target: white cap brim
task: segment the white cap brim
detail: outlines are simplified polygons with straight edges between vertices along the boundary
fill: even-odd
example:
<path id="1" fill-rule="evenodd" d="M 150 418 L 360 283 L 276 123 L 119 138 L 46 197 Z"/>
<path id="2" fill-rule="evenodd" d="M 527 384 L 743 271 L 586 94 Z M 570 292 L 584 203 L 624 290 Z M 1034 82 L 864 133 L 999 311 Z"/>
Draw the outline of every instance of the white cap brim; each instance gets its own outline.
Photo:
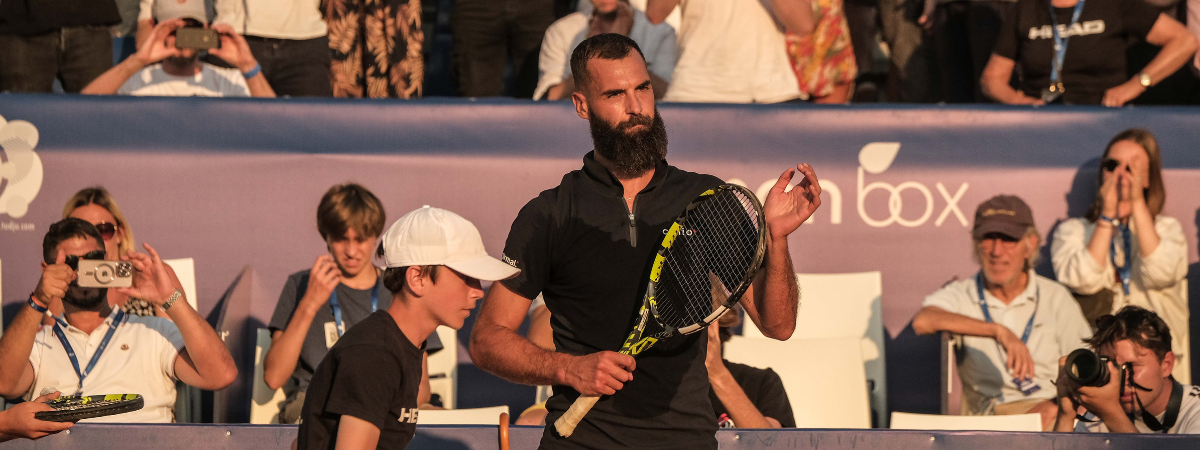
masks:
<path id="1" fill-rule="evenodd" d="M 520 270 L 490 256 L 483 256 L 471 259 L 449 263 L 444 263 L 444 265 L 454 270 L 470 277 L 483 281 L 497 281 L 507 279 L 516 276 Z"/>

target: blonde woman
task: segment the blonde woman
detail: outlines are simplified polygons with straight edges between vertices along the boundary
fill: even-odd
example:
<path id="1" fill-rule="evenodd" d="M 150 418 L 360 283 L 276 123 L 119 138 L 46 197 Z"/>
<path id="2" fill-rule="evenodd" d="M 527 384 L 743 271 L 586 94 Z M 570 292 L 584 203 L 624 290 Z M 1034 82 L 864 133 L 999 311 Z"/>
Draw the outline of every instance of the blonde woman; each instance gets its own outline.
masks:
<path id="1" fill-rule="evenodd" d="M 66 202 L 63 211 L 63 218 L 76 218 L 84 220 L 96 226 L 104 241 L 106 259 L 115 260 L 135 250 L 135 245 L 133 231 L 110 193 L 102 187 L 97 186 L 82 189 Z M 129 297 L 110 289 L 107 294 L 110 304 L 121 307 L 127 314 L 143 316 L 157 316 L 170 319 L 165 312 L 144 300 Z M 165 267 L 175 286 L 182 291 L 182 285 L 169 265 Z M 50 310 L 57 315 L 62 313 L 62 305 L 56 302 Z"/>
<path id="2" fill-rule="evenodd" d="M 1178 356 L 1173 375 L 1180 383 L 1190 383 L 1189 342 L 1189 310 L 1184 280 L 1187 274 L 1187 244 L 1179 220 L 1161 214 L 1166 195 L 1162 177 L 1162 165 L 1158 142 L 1148 130 L 1129 128 L 1112 139 L 1104 152 L 1100 166 L 1098 194 L 1086 217 L 1069 219 L 1058 226 L 1052 242 L 1052 261 L 1058 281 L 1070 288 L 1076 296 L 1090 322 L 1101 315 L 1112 314 L 1128 305 L 1140 306 L 1158 314 L 1171 328 L 1173 352 Z"/>

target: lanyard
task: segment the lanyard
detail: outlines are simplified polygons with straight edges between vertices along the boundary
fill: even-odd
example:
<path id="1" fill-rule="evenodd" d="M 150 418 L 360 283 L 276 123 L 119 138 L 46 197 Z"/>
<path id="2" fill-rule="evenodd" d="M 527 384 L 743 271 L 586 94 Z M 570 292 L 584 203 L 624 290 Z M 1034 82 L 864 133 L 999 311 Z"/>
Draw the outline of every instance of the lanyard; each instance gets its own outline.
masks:
<path id="1" fill-rule="evenodd" d="M 83 381 L 90 372 L 92 371 L 114 335 L 117 329 L 125 317 L 124 310 L 118 310 L 107 332 L 89 362 L 85 370 L 81 370 L 80 364 L 76 354 L 66 337 L 62 329 L 64 326 L 69 326 L 65 320 L 60 317 L 55 317 L 57 324 L 52 328 L 55 334 L 64 348 L 78 378 L 78 390 L 76 395 L 81 395 Z"/>
<path id="2" fill-rule="evenodd" d="M 989 323 L 994 323 L 987 306 L 984 295 L 983 282 L 983 278 L 980 271 L 976 276 L 976 280 L 979 303 L 985 320 Z M 1035 309 L 1028 322 L 1021 337 L 1022 344 L 1027 344 L 1033 328 L 1037 312 L 1038 306 L 1040 302 L 1040 287 L 1035 285 Z M 1036 282 L 1031 277 L 1030 282 Z"/>
<path id="3" fill-rule="evenodd" d="M 1050 82 L 1052 87 L 1061 86 L 1060 79 L 1063 65 L 1068 44 L 1069 36 L 1064 37 L 1059 34 L 1056 11 L 1051 1 L 1049 5 L 1050 18 L 1052 22 L 1052 32 L 1053 36 L 1055 53 L 1055 58 L 1052 62 L 1052 69 Z M 1086 0 L 1078 0 L 1073 12 L 1071 22 L 1066 28 L 1067 33 L 1077 25 Z"/>
<path id="4" fill-rule="evenodd" d="M 1132 262 L 1131 235 L 1131 231 L 1128 224 L 1121 224 L 1116 227 L 1121 233 L 1123 239 L 1124 261 L 1124 265 L 1120 266 L 1116 264 L 1116 241 L 1114 238 L 1110 243 L 1110 259 L 1120 278 L 1125 297 L 1130 295 L 1130 286 Z"/>
<path id="5" fill-rule="evenodd" d="M 336 287 L 331 294 L 329 300 L 336 324 L 338 335 L 340 337 L 344 334 L 345 330 L 341 309 L 338 303 Z M 381 281 L 377 278 L 376 284 L 372 287 L 371 294 L 371 312 L 374 313 L 378 308 L 378 288 Z"/>

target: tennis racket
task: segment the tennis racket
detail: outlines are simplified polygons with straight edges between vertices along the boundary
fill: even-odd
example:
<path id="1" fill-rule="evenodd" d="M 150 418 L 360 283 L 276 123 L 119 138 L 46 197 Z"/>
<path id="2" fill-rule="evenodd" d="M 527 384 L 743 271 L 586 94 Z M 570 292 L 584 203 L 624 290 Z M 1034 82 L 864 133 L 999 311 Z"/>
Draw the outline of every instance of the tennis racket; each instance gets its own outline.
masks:
<path id="1" fill-rule="evenodd" d="M 44 402 L 55 410 L 51 411 L 42 411 L 34 414 L 35 419 L 54 422 L 73 422 L 81 420 L 118 414 L 140 410 L 144 405 L 144 398 L 138 394 L 114 394 L 112 395 L 75 396 L 63 396 Z"/>
<path id="2" fill-rule="evenodd" d="M 669 228 L 658 249 L 651 269 L 638 319 L 619 352 L 635 357 L 661 341 L 703 330 L 740 300 L 763 263 L 766 247 L 766 224 L 761 204 L 752 192 L 741 186 L 724 184 L 703 193 L 689 204 Z M 583 418 L 601 397 L 595 396 L 581 396 L 554 424 L 560 436 L 569 437 Z"/>

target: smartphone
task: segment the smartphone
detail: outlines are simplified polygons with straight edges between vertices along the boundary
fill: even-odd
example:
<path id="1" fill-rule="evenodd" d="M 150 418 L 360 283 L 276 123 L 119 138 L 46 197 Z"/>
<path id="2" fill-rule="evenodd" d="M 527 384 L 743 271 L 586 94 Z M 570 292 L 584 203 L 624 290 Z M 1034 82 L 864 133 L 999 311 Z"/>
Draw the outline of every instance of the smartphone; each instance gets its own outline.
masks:
<path id="1" fill-rule="evenodd" d="M 81 260 L 78 262 L 77 279 L 77 284 L 81 287 L 108 288 L 132 286 L 132 278 L 135 270 L 129 261 Z"/>
<path id="2" fill-rule="evenodd" d="M 176 36 L 175 47 L 181 49 L 209 49 L 220 48 L 220 40 L 218 32 L 211 29 L 199 27 L 184 27 L 176 30 Z"/>

